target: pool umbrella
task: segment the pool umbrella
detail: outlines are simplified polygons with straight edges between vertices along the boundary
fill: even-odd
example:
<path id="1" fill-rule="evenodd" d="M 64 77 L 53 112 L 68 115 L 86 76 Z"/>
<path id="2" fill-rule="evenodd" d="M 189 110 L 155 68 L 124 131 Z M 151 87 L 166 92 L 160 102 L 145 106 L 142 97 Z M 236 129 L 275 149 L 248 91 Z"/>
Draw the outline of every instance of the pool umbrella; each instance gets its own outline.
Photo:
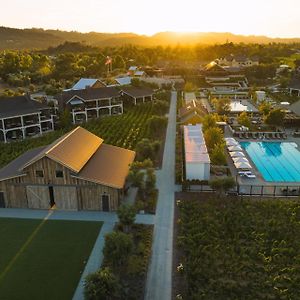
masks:
<path id="1" fill-rule="evenodd" d="M 234 157 L 232 158 L 234 163 L 244 162 L 249 163 L 248 159 L 245 157 Z"/>
<path id="2" fill-rule="evenodd" d="M 238 152 L 242 151 L 242 148 L 240 146 L 236 145 L 232 146 L 228 146 L 228 148 L 229 152 L 233 152 L 240 151 Z"/>
<path id="3" fill-rule="evenodd" d="M 236 164 L 235 162 L 235 167 L 238 169 L 252 169 L 252 167 L 249 163 L 245 162 L 237 162 Z"/>
<path id="4" fill-rule="evenodd" d="M 235 151 L 237 152 L 230 152 L 230 156 L 233 157 L 245 157 L 244 153 L 243 152 L 239 152 Z"/>

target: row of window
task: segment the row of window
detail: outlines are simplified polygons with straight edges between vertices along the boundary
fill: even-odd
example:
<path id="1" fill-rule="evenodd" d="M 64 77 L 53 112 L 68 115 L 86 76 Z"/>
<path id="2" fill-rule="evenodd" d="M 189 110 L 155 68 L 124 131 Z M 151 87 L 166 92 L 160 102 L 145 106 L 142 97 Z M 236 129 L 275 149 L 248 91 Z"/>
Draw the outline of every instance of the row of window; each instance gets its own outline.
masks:
<path id="1" fill-rule="evenodd" d="M 44 171 L 42 170 L 36 170 L 35 172 L 35 176 L 41 178 L 45 177 L 44 176 Z M 56 178 L 63 178 L 63 175 L 64 177 L 63 171 L 60 170 L 56 170 Z"/>

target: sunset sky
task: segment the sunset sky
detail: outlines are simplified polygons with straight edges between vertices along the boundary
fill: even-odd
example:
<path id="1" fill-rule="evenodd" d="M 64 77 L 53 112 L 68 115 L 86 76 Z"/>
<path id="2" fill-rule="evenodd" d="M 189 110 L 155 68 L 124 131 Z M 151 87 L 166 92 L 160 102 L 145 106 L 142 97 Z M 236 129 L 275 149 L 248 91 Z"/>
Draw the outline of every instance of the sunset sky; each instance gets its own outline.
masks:
<path id="1" fill-rule="evenodd" d="M 49 29 L 74 30 L 84 32 L 94 31 L 101 32 L 132 32 L 150 35 L 162 31 L 181 31 L 216 32 L 232 32 L 238 34 L 246 34 L 265 35 L 273 37 L 300 37 L 300 0 L 253 0 L 249 1 L 233 0 L 210 0 L 206 1 L 200 0 L 187 0 L 183 1 L 169 0 L 89 0 L 82 1 L 76 0 L 53 0 L 49 1 L 27 0 L 10 0 L 1 5 L 0 16 L 0 26 L 27 28 L 35 27 Z"/>

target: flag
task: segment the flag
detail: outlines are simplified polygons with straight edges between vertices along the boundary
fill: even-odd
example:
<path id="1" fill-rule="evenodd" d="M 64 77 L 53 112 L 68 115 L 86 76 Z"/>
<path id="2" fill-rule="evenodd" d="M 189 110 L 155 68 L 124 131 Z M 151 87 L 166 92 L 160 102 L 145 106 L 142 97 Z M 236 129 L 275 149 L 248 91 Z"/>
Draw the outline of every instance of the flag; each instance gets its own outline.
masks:
<path id="1" fill-rule="evenodd" d="M 105 65 L 108 65 L 112 63 L 112 58 L 108 56 L 107 56 L 106 60 Z"/>

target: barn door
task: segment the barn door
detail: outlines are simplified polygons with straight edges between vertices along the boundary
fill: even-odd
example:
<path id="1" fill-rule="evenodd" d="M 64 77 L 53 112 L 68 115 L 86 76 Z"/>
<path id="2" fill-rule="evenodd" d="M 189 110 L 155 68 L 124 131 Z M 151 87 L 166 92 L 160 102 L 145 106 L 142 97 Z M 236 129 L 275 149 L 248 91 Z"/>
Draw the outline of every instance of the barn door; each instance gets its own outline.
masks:
<path id="1" fill-rule="evenodd" d="M 102 210 L 105 211 L 109 211 L 109 195 L 104 194 L 103 196 L 102 194 Z"/>
<path id="2" fill-rule="evenodd" d="M 50 207 L 49 190 L 48 186 L 27 186 L 26 189 L 27 198 L 28 202 L 28 208 L 45 209 L 49 209 Z"/>
<path id="3" fill-rule="evenodd" d="M 77 196 L 76 187 L 62 186 L 55 186 L 54 189 L 54 194 L 55 204 L 57 209 L 70 210 L 76 210 L 78 209 L 77 200 Z"/>
<path id="4" fill-rule="evenodd" d="M 4 192 L 0 192 L 0 208 L 5 208 L 5 207 Z"/>

